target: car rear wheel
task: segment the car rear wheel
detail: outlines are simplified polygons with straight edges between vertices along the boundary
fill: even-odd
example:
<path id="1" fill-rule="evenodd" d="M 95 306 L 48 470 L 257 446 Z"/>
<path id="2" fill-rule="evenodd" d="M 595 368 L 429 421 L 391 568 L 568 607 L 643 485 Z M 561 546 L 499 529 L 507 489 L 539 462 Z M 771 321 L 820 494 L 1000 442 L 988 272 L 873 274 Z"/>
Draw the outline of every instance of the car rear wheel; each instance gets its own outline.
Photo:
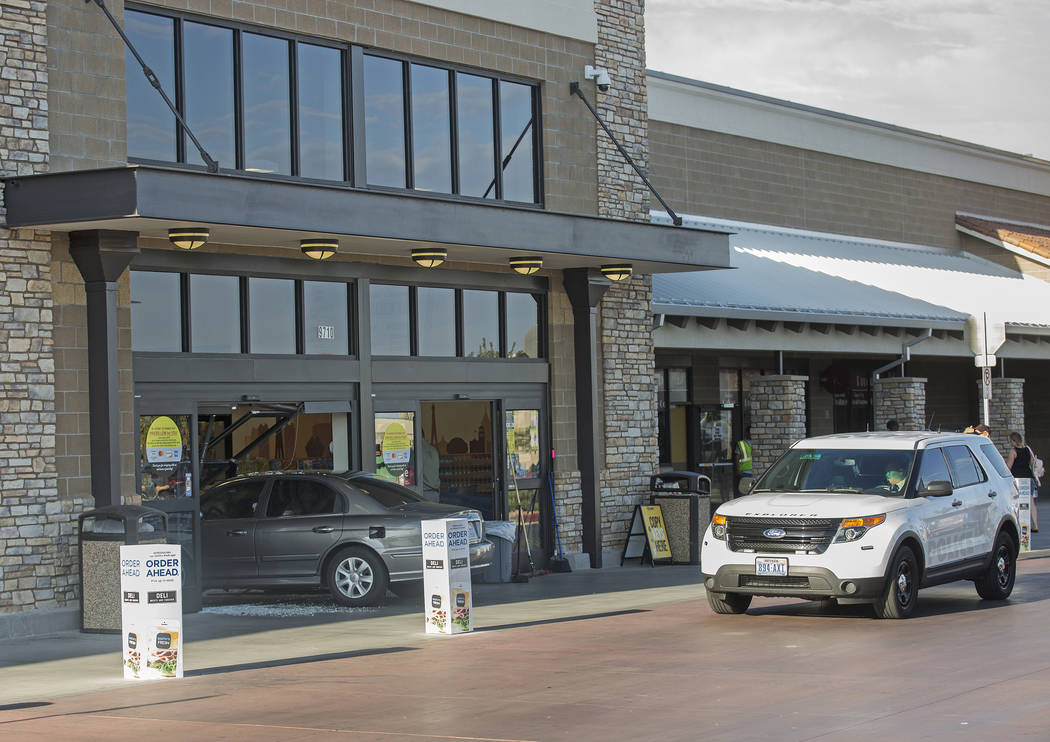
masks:
<path id="1" fill-rule="evenodd" d="M 721 593 L 708 591 L 707 596 L 710 607 L 715 613 L 722 614 L 740 614 L 745 612 L 751 604 L 752 596 L 748 595 L 733 593 Z"/>
<path id="2" fill-rule="evenodd" d="M 343 549 L 337 553 L 329 563 L 326 572 L 326 583 L 333 598 L 339 603 L 350 606 L 370 606 L 377 605 L 385 599 L 388 582 L 388 577 L 386 569 L 380 558 L 368 549 L 357 546 L 351 546 Z"/>
<path id="3" fill-rule="evenodd" d="M 982 577 L 978 578 L 975 583 L 978 594 L 983 600 L 1005 600 L 1011 594 L 1014 584 L 1016 573 L 1015 544 L 1009 533 L 1000 533 L 996 540 L 991 563 Z"/>
<path id="4" fill-rule="evenodd" d="M 910 617 L 914 611 L 917 602 L 918 586 L 918 562 L 911 548 L 903 545 L 894 555 L 883 594 L 874 606 L 877 617 L 887 619 L 901 619 Z"/>

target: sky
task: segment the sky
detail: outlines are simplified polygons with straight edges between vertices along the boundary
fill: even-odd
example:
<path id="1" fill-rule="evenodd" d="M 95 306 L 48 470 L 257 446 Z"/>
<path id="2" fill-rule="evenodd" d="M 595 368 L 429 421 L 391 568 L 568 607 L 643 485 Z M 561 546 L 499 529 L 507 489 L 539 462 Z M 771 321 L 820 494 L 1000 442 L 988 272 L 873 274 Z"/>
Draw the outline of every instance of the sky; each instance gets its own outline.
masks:
<path id="1" fill-rule="evenodd" d="M 1050 160 L 1050 2 L 1043 0 L 717 0 L 646 0 L 647 68 L 1018 153 Z"/>

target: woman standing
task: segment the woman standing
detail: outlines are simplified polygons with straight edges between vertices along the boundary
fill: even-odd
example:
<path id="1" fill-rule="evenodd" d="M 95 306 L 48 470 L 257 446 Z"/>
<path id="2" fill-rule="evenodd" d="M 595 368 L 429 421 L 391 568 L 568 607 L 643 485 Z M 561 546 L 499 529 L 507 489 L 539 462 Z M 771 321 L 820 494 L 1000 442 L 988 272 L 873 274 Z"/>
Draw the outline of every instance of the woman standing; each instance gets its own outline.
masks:
<path id="1" fill-rule="evenodd" d="M 1027 478 L 1032 480 L 1032 495 L 1030 509 L 1032 532 L 1039 532 L 1036 507 L 1037 490 L 1040 485 L 1031 468 L 1032 454 L 1030 448 L 1024 445 L 1023 437 L 1017 432 L 1011 432 L 1010 437 L 1012 448 L 1006 460 L 1006 464 L 1015 478 Z"/>

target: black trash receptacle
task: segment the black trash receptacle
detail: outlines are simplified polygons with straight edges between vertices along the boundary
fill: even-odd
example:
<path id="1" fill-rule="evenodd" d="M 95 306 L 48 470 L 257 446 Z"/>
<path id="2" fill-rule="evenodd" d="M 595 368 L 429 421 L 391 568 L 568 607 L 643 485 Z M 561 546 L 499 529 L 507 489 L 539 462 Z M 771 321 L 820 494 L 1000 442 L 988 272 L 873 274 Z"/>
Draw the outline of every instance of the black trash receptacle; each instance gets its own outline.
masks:
<path id="1" fill-rule="evenodd" d="M 660 505 L 671 551 L 671 562 L 677 564 L 699 564 L 701 538 L 710 521 L 710 479 L 706 475 L 685 471 L 669 471 L 653 475 L 650 480 L 650 504 Z"/>
<path id="2" fill-rule="evenodd" d="M 79 538 L 81 589 L 81 630 L 85 632 L 119 632 L 121 628 L 120 575 L 120 545 L 167 543 L 167 517 L 164 512 L 144 507 L 131 505 L 103 506 L 86 512 L 79 517 Z"/>

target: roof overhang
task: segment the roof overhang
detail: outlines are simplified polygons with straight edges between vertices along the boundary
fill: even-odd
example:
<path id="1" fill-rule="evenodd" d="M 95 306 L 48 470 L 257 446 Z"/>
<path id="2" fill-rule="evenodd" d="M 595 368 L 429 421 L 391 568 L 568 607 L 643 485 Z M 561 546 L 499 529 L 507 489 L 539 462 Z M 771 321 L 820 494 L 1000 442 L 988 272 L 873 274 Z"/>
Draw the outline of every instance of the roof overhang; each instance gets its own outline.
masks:
<path id="1" fill-rule="evenodd" d="M 357 189 L 340 185 L 302 183 L 233 174 L 216 174 L 172 168 L 133 165 L 115 168 L 5 178 L 7 226 L 66 231 L 104 229 L 134 231 L 145 237 L 167 238 L 167 229 L 176 226 L 208 226 L 215 244 L 275 246 L 297 248 L 299 239 L 323 235 L 339 238 L 342 253 L 404 258 L 412 248 L 442 245 L 449 249 L 449 260 L 504 265 L 510 255 L 543 255 L 545 269 L 592 267 L 611 262 L 632 262 L 636 273 L 682 272 L 728 267 L 730 263 L 728 232 L 679 228 L 495 204 L 476 203 L 438 197 Z"/>

